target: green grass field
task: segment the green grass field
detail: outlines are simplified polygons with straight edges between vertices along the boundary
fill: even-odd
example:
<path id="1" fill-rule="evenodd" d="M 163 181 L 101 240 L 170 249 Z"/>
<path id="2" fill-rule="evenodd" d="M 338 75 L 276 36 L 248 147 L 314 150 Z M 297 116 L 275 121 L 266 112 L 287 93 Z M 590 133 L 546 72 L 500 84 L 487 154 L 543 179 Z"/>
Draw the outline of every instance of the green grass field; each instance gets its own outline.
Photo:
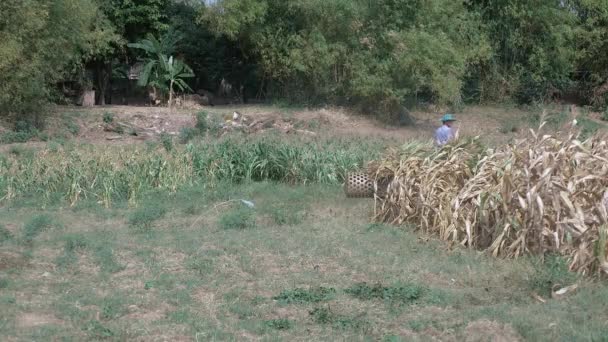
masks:
<path id="1" fill-rule="evenodd" d="M 0 338 L 4 341 L 370 341 L 608 341 L 608 289 L 603 281 L 580 278 L 567 270 L 564 261 L 555 257 L 500 260 L 479 252 L 448 245 L 415 232 L 415 227 L 395 227 L 370 222 L 374 204 L 370 199 L 346 199 L 340 184 L 347 172 L 358 169 L 384 149 L 399 143 L 394 139 L 333 136 L 331 124 L 324 124 L 318 137 L 299 138 L 272 133 L 256 136 L 234 134 L 222 138 L 198 128 L 197 136 L 167 136 L 133 146 L 129 144 L 81 143 L 75 140 L 10 145 L 0 157 Z M 499 134 L 508 140 L 524 128 L 507 122 Z M 552 299 L 552 290 L 578 283 L 577 291 Z M 101 115 L 81 118 L 101 123 Z M 485 110 L 473 115 L 485 116 Z"/>
<path id="2" fill-rule="evenodd" d="M 603 284 L 577 279 L 556 259 L 540 265 L 537 259 L 500 261 L 476 252 L 448 247 L 403 228 L 368 223 L 373 203 L 369 200 L 345 199 L 339 186 L 291 186 L 266 182 L 235 185 L 219 183 L 213 187 L 194 187 L 174 193 L 148 192 L 136 208 L 129 208 L 127 203 L 117 203 L 108 210 L 94 201 L 81 201 L 73 208 L 60 204 L 41 209 L 36 199 L 16 201 L 0 210 L 1 233 L 0 262 L 0 335 L 5 340 L 142 340 L 242 341 L 341 340 L 397 341 L 418 340 L 525 340 L 600 341 L 608 336 L 607 316 L 608 290 Z M 549 299 L 553 284 L 569 285 L 577 280 L 582 284 L 577 292 L 562 299 Z M 532 298 L 532 292 L 546 299 L 546 304 Z M 255 203 L 252 209 L 242 203 L 241 198 Z"/>

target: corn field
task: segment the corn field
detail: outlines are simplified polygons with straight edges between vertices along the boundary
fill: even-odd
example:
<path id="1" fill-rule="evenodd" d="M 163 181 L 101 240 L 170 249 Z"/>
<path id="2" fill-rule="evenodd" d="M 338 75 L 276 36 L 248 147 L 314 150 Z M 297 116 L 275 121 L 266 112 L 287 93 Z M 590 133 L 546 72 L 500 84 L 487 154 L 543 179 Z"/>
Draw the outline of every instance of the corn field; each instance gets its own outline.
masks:
<path id="1" fill-rule="evenodd" d="M 127 200 L 134 205 L 145 191 L 156 189 L 175 191 L 181 187 L 223 181 L 235 182 L 250 181 L 273 181 L 293 183 L 314 183 L 339 184 L 349 171 L 360 168 L 381 149 L 381 145 L 374 142 L 367 144 L 354 144 L 349 141 L 334 140 L 318 142 L 292 141 L 288 142 L 273 138 L 256 139 L 229 139 L 186 146 L 168 152 L 161 148 L 131 147 L 109 148 L 96 147 L 38 151 L 29 156 L 0 155 L 0 199 L 6 201 L 26 195 L 48 198 L 59 194 L 73 205 L 83 198 L 94 199 L 109 207 L 115 200 Z"/>
<path id="2" fill-rule="evenodd" d="M 410 223 L 425 233 L 435 235 L 454 244 L 486 251 L 497 257 L 514 258 L 528 254 L 556 253 L 568 258 L 570 270 L 587 275 L 598 275 L 608 272 L 607 252 L 608 194 L 608 145 L 601 136 L 595 136 L 583 141 L 578 141 L 578 134 L 573 130 L 569 134 L 559 137 L 532 132 L 530 137 L 500 148 L 484 150 L 474 140 L 462 141 L 438 150 L 417 146 L 409 146 L 404 150 L 393 150 L 379 160 L 369 164 L 369 171 L 378 182 L 390 182 L 386 197 L 376 199 L 375 220 L 397 224 Z"/>

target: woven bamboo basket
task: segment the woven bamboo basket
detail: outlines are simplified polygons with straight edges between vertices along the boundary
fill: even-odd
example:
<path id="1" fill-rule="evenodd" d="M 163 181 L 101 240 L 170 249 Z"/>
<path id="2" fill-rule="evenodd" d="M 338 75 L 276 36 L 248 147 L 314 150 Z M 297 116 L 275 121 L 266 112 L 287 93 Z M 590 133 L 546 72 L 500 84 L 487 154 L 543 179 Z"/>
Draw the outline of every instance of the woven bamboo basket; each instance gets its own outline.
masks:
<path id="1" fill-rule="evenodd" d="M 348 174 L 344 187 L 345 192 L 347 197 L 356 198 L 374 198 L 374 183 L 367 173 L 361 172 L 356 173 L 352 173 Z"/>

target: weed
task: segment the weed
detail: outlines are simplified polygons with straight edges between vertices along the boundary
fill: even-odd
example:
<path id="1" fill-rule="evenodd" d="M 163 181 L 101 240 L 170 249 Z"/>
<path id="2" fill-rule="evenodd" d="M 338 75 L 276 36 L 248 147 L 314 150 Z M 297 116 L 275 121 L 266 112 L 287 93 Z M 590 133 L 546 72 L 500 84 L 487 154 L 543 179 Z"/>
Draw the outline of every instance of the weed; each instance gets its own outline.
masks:
<path id="1" fill-rule="evenodd" d="M 248 319 L 254 316 L 255 312 L 254 308 L 250 305 L 249 304 L 237 301 L 229 306 L 229 311 L 237 316 L 240 320 Z"/>
<path id="2" fill-rule="evenodd" d="M 158 220 L 162 218 L 166 213 L 166 208 L 156 203 L 149 203 L 146 205 L 144 205 L 136 210 L 130 215 L 129 220 L 129 224 L 134 227 L 147 229 L 151 228 L 153 223 Z"/>
<path id="3" fill-rule="evenodd" d="M 600 128 L 604 127 L 604 125 L 602 124 L 587 118 L 583 117 L 579 117 L 578 119 L 577 117 L 577 124 L 580 128 L 581 139 L 585 139 L 591 136 L 597 132 Z"/>
<path id="4" fill-rule="evenodd" d="M 75 136 L 79 134 L 80 132 L 80 126 L 76 123 L 72 121 L 66 121 L 65 124 L 67 129 L 71 134 Z"/>
<path id="5" fill-rule="evenodd" d="M 77 258 L 76 251 L 84 249 L 88 246 L 88 241 L 82 235 L 76 234 L 72 234 L 64 237 L 64 250 L 62 254 L 58 256 L 55 262 L 58 267 L 64 268 L 76 262 Z"/>
<path id="6" fill-rule="evenodd" d="M 10 282 L 8 278 L 0 278 L 0 289 L 7 289 L 10 284 Z"/>
<path id="7" fill-rule="evenodd" d="M 213 263 L 212 259 L 207 258 L 199 256 L 191 256 L 186 262 L 186 266 L 187 268 L 197 272 L 199 275 L 203 275 L 208 274 L 213 271 Z"/>
<path id="8" fill-rule="evenodd" d="M 518 131 L 520 127 L 521 122 L 521 118 L 510 118 L 502 122 L 500 129 L 499 130 L 499 131 L 504 134 L 514 133 Z"/>
<path id="9" fill-rule="evenodd" d="M 173 311 L 168 314 L 168 318 L 174 323 L 179 324 L 186 324 L 191 320 L 190 317 L 192 316 L 191 312 L 187 309 L 181 309 L 183 310 L 179 310 Z"/>
<path id="10" fill-rule="evenodd" d="M 154 288 L 167 291 L 174 288 L 176 281 L 175 277 L 170 274 L 163 273 L 155 279 L 146 281 L 144 284 L 144 289 L 148 290 Z"/>
<path id="11" fill-rule="evenodd" d="M 97 320 L 91 320 L 85 324 L 84 329 L 89 335 L 92 339 L 109 339 L 114 337 L 115 333 L 110 329 Z"/>
<path id="12" fill-rule="evenodd" d="M 0 244 L 1 244 L 8 241 L 13 239 L 13 235 L 4 225 L 0 224 Z"/>
<path id="13" fill-rule="evenodd" d="M 161 143 L 166 151 L 170 153 L 173 149 L 173 138 L 170 134 L 162 132 L 160 136 Z"/>
<path id="14" fill-rule="evenodd" d="M 51 216 L 45 214 L 41 214 L 34 217 L 24 225 L 23 232 L 23 238 L 26 242 L 30 242 L 37 236 L 42 232 L 51 228 L 54 226 L 54 221 Z"/>
<path id="15" fill-rule="evenodd" d="M 216 115 L 209 114 L 207 117 L 207 121 L 208 125 L 207 132 L 212 135 L 214 136 L 218 135 L 222 128 L 222 122 L 221 118 Z"/>
<path id="16" fill-rule="evenodd" d="M 101 317 L 104 319 L 109 320 L 118 318 L 124 315 L 127 311 L 127 305 L 124 298 L 120 297 L 107 297 L 102 300 L 101 307 Z"/>
<path id="17" fill-rule="evenodd" d="M 34 151 L 32 149 L 17 145 L 10 147 L 9 152 L 17 157 L 23 157 L 27 159 L 32 159 L 34 155 Z"/>
<path id="18" fill-rule="evenodd" d="M 271 329 L 278 330 L 288 330 L 292 328 L 293 324 L 290 320 L 282 318 L 283 319 L 276 319 L 268 320 L 264 321 L 264 325 L 269 328 Z"/>
<path id="19" fill-rule="evenodd" d="M 103 122 L 107 124 L 113 123 L 114 121 L 114 113 L 110 112 L 104 112 L 103 115 Z"/>
<path id="20" fill-rule="evenodd" d="M 275 205 L 269 209 L 269 214 L 272 219 L 276 224 L 280 226 L 285 225 L 297 225 L 303 221 L 303 214 L 298 210 L 299 209 L 289 205 Z"/>
<path id="21" fill-rule="evenodd" d="M 203 111 L 196 113 L 196 121 L 195 128 L 199 131 L 197 132 L 203 133 L 209 130 L 210 126 L 209 125 L 209 116 L 207 112 Z"/>
<path id="22" fill-rule="evenodd" d="M 315 323 L 324 325 L 331 324 L 335 328 L 346 330 L 354 330 L 358 331 L 363 330 L 367 330 L 370 326 L 369 322 L 361 319 L 363 315 L 360 315 L 356 317 L 350 317 L 334 313 L 331 309 L 327 308 L 316 308 L 309 312 L 309 314 Z"/>
<path id="23" fill-rule="evenodd" d="M 334 288 L 318 287 L 316 288 L 311 288 L 307 290 L 306 289 L 298 288 L 291 290 L 284 290 L 278 295 L 272 298 L 283 304 L 293 304 L 316 303 L 330 300 L 334 298 L 336 294 L 336 290 Z"/>
<path id="24" fill-rule="evenodd" d="M 363 300 L 381 299 L 390 303 L 408 304 L 416 301 L 421 298 L 425 290 L 422 286 L 414 284 L 405 284 L 400 286 L 388 287 L 378 284 L 371 286 L 365 283 L 359 283 L 345 290 L 346 293 L 358 299 Z"/>
<path id="25" fill-rule="evenodd" d="M 568 261 L 557 255 L 550 255 L 545 257 L 544 263 L 538 261 L 534 263 L 535 271 L 529 281 L 529 285 L 532 290 L 537 292 L 540 296 L 550 296 L 552 290 L 555 285 L 567 286 L 575 282 L 577 278 L 575 274 L 569 271 L 568 266 Z"/>
<path id="26" fill-rule="evenodd" d="M 24 143 L 28 141 L 35 136 L 31 133 L 27 132 L 18 132 L 8 131 L 3 133 L 0 136 L 0 143 L 6 144 L 17 143 Z"/>
<path id="27" fill-rule="evenodd" d="M 114 273 L 122 271 L 125 267 L 117 262 L 114 256 L 113 249 L 108 244 L 104 244 L 97 247 L 95 251 L 96 260 L 101 269 L 102 272 Z"/>
<path id="28" fill-rule="evenodd" d="M 179 142 L 182 144 L 186 144 L 192 140 L 197 136 L 201 133 L 200 132 L 197 128 L 188 127 L 184 127 L 180 130 L 179 137 Z"/>
<path id="29" fill-rule="evenodd" d="M 232 209 L 221 216 L 218 223 L 222 229 L 244 229 L 251 228 L 255 227 L 255 214 L 253 210 L 248 208 L 239 206 L 240 207 Z"/>

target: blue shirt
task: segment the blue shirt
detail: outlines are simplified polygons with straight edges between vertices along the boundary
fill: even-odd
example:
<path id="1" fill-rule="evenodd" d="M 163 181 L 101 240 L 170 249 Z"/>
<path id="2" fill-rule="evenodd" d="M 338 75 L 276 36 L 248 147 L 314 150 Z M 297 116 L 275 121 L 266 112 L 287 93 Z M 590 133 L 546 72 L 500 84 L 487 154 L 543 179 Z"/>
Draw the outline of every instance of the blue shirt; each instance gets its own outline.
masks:
<path id="1" fill-rule="evenodd" d="M 441 146 L 445 144 L 451 140 L 454 136 L 453 132 L 451 128 L 445 125 L 443 125 L 437 129 L 435 133 L 435 141 L 437 145 Z"/>

